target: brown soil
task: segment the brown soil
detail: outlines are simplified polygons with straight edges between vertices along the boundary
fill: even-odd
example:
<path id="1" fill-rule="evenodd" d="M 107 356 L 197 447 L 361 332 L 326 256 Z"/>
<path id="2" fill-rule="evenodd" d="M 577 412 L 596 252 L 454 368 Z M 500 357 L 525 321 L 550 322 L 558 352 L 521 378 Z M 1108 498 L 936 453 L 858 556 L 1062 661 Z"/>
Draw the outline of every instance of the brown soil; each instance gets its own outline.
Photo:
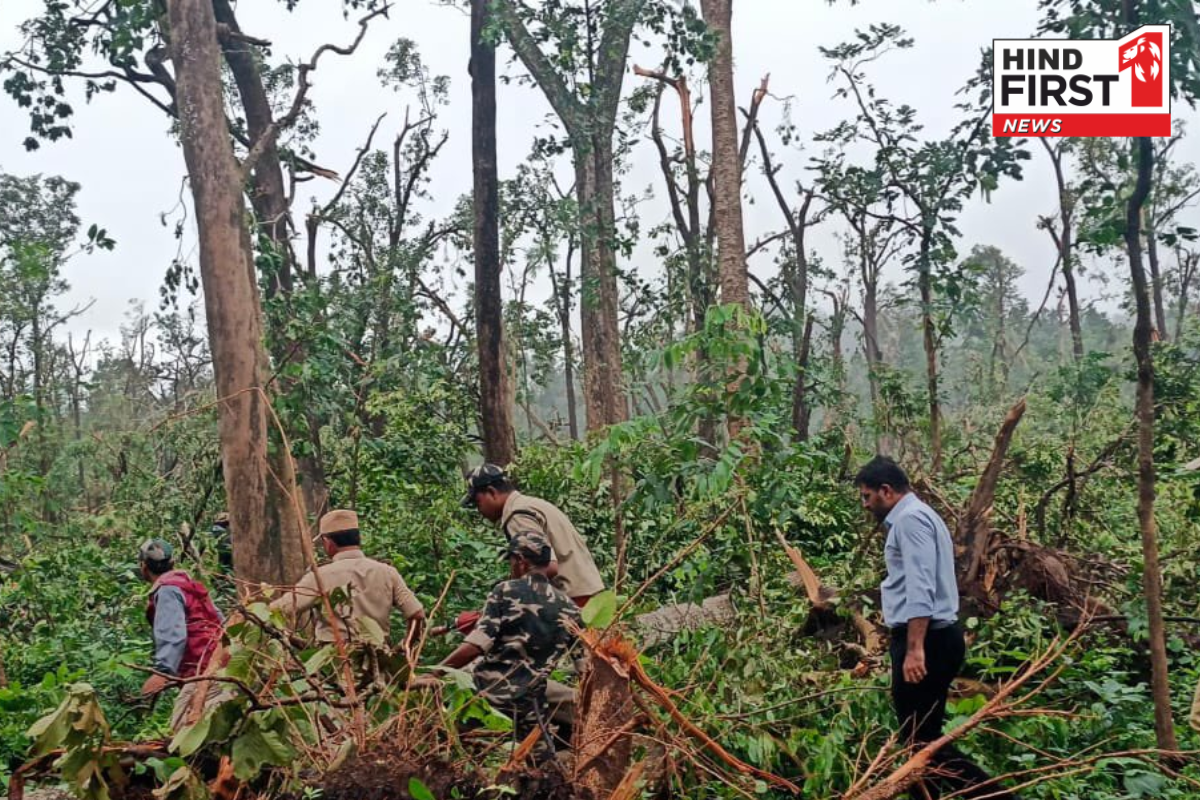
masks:
<path id="1" fill-rule="evenodd" d="M 484 791 L 490 781 L 486 776 L 470 768 L 424 757 L 397 748 L 384 746 L 376 748 L 351 759 L 325 777 L 321 787 L 324 800 L 413 800 L 408 790 L 411 779 L 416 778 L 439 800 L 486 798 L 490 800 L 496 796 L 495 791 Z M 560 773 L 531 771 L 512 776 L 507 782 L 516 789 L 521 800 L 592 800 L 581 791 L 570 785 Z"/>

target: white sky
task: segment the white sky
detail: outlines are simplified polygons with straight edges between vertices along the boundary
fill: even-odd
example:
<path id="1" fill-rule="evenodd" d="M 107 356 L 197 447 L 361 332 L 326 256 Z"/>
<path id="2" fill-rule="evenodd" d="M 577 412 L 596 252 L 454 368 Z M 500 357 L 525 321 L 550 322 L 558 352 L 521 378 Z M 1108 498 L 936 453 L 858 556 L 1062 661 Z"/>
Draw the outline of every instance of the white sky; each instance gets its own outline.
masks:
<path id="1" fill-rule="evenodd" d="M 1020 38 L 1032 34 L 1037 24 L 1037 0 L 865 0 L 854 7 L 844 0 L 832 6 L 823 0 L 739 0 L 735 5 L 734 46 L 740 105 L 766 72 L 774 95 L 794 97 L 794 117 L 805 140 L 853 114 L 846 101 L 834 99 L 827 66 L 816 48 L 846 42 L 857 28 L 880 22 L 900 23 L 917 42 L 912 50 L 890 54 L 870 75 L 884 96 L 916 106 L 929 136 L 942 136 L 958 120 L 954 93 L 973 71 L 992 38 Z M 26 154 L 21 144 L 27 133 L 27 116 L 6 96 L 0 97 L 0 169 L 13 174 L 55 173 L 82 184 L 78 210 L 85 224 L 101 224 L 117 242 L 116 251 L 76 259 L 65 271 L 72 288 L 62 306 L 95 302 L 71 327 L 114 339 L 131 299 L 155 306 L 164 271 L 179 250 L 194 258 L 194 230 L 189 223 L 181 244 L 159 217 L 177 206 L 184 169 L 181 151 L 168 133 L 165 116 L 132 91 L 124 88 L 86 104 L 78 97 L 74 137 Z M 325 57 L 314 77 L 313 99 L 322 130 L 315 146 L 318 162 L 344 173 L 375 117 L 388 111 L 375 143 L 386 147 L 403 120 L 405 99 L 379 86 L 375 73 L 389 44 L 401 36 L 415 40 L 432 73 L 451 76 L 451 101 L 438 125 L 450 130 L 450 140 L 434 168 L 432 216 L 444 216 L 470 187 L 470 87 L 467 72 L 469 19 L 462 11 L 423 0 L 397 0 L 389 18 L 377 20 L 353 58 Z M 1055 188 L 1047 158 L 1035 142 L 1023 183 L 1002 185 L 989 205 L 975 199 L 961 217 L 962 253 L 976 243 L 997 245 L 1026 269 L 1023 291 L 1040 299 L 1054 257 L 1048 236 L 1034 227 L 1038 216 L 1055 210 Z M 322 42 L 348 43 L 358 28 L 342 17 L 336 0 L 306 0 L 290 15 L 279 1 L 241 2 L 238 15 L 246 33 L 273 41 L 276 56 L 305 60 Z M 549 111 L 539 92 L 514 85 L 499 87 L 499 138 L 501 178 L 511 177 Z M 754 202 L 746 205 L 748 243 L 780 226 L 778 211 L 761 176 L 754 169 L 746 175 Z M 663 197 L 654 148 L 645 140 L 637 149 L 623 190 L 639 193 L 651 185 Z M 40 9 L 37 0 L 4 0 L 0 6 L 0 52 L 18 44 L 17 25 Z M 1181 159 L 1200 162 L 1200 115 L 1176 102 L 1176 116 L 1188 120 L 1194 137 L 1181 146 Z M 810 240 L 830 267 L 839 264 L 840 249 L 829 227 L 814 232 Z M 784 156 L 784 181 L 807 178 L 803 170 L 814 149 Z M 326 198 L 336 187 L 316 180 L 301 187 L 294 208 L 302 215 L 314 193 Z M 629 62 L 653 67 L 662 53 L 635 43 Z M 645 229 L 668 217 L 664 200 L 643 207 Z M 761 115 L 769 131 L 779 118 L 780 104 L 769 100 Z M 649 250 L 635 254 L 633 269 L 656 271 Z M 697 114 L 699 144 L 707 149 L 707 107 Z M 772 270 L 767 257 L 751 265 L 760 277 Z M 664 117 L 669 129 L 677 117 L 672 103 Z"/>

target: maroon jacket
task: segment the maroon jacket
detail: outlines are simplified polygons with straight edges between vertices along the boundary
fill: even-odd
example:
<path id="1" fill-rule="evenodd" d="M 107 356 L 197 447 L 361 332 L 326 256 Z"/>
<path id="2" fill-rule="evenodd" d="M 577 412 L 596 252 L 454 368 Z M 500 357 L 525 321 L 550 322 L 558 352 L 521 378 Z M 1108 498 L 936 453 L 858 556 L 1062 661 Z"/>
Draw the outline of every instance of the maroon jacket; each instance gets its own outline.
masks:
<path id="1" fill-rule="evenodd" d="M 158 577 L 150 594 L 146 613 L 148 622 L 153 626 L 155 618 L 157 591 L 164 586 L 171 586 L 179 589 L 184 597 L 186 628 L 186 642 L 183 655 L 177 671 L 178 677 L 190 677 L 202 673 L 220 641 L 223 628 L 223 618 L 212 601 L 206 588 L 182 570 L 173 570 Z"/>

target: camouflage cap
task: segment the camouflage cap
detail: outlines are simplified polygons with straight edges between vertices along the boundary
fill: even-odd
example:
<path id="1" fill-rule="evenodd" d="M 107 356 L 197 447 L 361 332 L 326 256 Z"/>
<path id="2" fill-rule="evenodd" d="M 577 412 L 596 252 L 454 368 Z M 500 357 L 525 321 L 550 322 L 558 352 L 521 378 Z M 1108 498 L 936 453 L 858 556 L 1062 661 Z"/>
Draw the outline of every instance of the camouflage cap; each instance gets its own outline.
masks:
<path id="1" fill-rule="evenodd" d="M 462 500 L 462 506 L 468 508 L 474 507 L 476 494 L 483 489 L 500 484 L 508 480 L 508 476 L 503 468 L 495 464 L 485 463 L 470 471 L 466 477 L 467 491 Z"/>
<path id="2" fill-rule="evenodd" d="M 550 563 L 553 552 L 551 545 L 544 535 L 534 532 L 518 532 L 510 538 L 504 554 L 505 559 L 518 556 L 537 566 L 544 566 Z"/>
<path id="3" fill-rule="evenodd" d="M 152 538 L 143 542 L 139 548 L 139 562 L 160 562 L 171 561 L 173 558 L 173 546 L 168 542 L 159 538 Z"/>

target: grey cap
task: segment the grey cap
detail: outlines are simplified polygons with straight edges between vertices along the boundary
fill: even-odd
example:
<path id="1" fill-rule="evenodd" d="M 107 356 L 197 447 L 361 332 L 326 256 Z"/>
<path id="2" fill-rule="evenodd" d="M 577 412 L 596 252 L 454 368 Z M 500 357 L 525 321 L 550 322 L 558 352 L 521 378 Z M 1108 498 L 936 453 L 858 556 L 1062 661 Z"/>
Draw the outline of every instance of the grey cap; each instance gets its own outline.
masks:
<path id="1" fill-rule="evenodd" d="M 173 546 L 168 542 L 159 538 L 152 538 L 143 542 L 139 548 L 139 561 L 144 562 L 158 562 L 171 561 L 173 558 Z"/>

